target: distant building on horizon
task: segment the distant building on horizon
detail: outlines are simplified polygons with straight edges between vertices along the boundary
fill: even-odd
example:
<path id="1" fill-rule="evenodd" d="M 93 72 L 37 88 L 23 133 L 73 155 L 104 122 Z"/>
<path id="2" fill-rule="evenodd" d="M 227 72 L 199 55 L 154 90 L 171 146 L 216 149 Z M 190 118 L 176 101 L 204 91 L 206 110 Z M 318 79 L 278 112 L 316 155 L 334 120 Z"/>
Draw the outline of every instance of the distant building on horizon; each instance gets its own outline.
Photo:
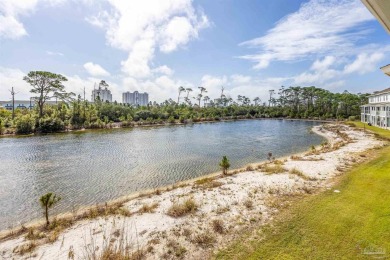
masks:
<path id="1" fill-rule="evenodd" d="M 130 104 L 136 106 L 144 106 L 148 105 L 149 101 L 148 93 L 144 92 L 145 93 L 140 93 L 137 91 L 132 92 L 134 93 L 128 92 L 124 92 L 122 95 L 122 103 L 126 104 Z"/>
<path id="2" fill-rule="evenodd" d="M 16 100 L 14 101 L 15 107 L 15 109 L 33 109 L 35 105 L 35 102 L 33 98 L 29 99 L 31 100 Z M 10 101 L 0 101 L 0 108 L 3 108 L 7 110 L 12 110 L 13 108 L 12 104 L 12 100 L 8 100 Z M 51 101 L 49 100 L 44 103 L 50 105 L 55 105 L 62 101 Z"/>
<path id="3" fill-rule="evenodd" d="M 95 83 L 93 91 L 92 90 L 91 101 L 94 102 L 98 98 L 103 102 L 109 101 L 107 102 L 112 102 L 112 96 L 111 92 L 108 88 L 108 84 L 105 83 L 105 81 L 101 81 L 98 86 L 98 88 L 96 88 L 96 83 Z"/>

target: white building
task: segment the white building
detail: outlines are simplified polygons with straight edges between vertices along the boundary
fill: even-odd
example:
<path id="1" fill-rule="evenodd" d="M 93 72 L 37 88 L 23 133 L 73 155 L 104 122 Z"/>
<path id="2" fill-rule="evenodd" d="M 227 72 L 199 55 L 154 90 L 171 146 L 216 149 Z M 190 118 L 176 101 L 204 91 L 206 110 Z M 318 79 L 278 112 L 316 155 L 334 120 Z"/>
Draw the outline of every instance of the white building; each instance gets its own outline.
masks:
<path id="1" fill-rule="evenodd" d="M 104 81 L 104 84 L 100 83 L 99 84 L 97 89 L 96 86 L 96 82 L 95 84 L 93 92 L 92 90 L 91 101 L 93 102 L 99 97 L 102 102 L 107 102 L 105 101 L 112 102 L 112 96 L 111 91 L 106 87 L 108 86 Z"/>
<path id="2" fill-rule="evenodd" d="M 132 92 L 134 93 L 128 92 L 124 92 L 122 95 L 122 103 L 127 104 L 129 104 L 137 106 L 144 106 L 148 105 L 149 102 L 148 93 L 140 93 L 137 91 Z"/>
<path id="3" fill-rule="evenodd" d="M 362 122 L 370 123 L 373 125 L 385 128 L 390 128 L 390 88 L 380 91 L 374 92 L 373 95 L 369 96 L 369 104 L 362 106 L 361 117 Z M 390 33 L 390 1 L 382 0 L 361 0 L 362 2 L 367 8 L 374 16 L 387 32 Z M 390 64 L 380 68 L 387 76 L 390 76 Z"/>
<path id="4" fill-rule="evenodd" d="M 361 107 L 361 121 L 367 123 L 380 127 L 385 128 L 390 128 L 390 88 L 380 91 L 375 92 L 369 96 L 369 103 Z"/>

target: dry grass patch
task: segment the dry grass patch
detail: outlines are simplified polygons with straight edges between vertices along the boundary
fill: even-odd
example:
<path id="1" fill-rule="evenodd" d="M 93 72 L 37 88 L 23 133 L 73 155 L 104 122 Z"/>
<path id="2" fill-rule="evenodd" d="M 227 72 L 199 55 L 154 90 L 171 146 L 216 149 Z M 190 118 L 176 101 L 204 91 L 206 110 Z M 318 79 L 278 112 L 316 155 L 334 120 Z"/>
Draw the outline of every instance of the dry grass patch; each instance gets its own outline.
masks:
<path id="1" fill-rule="evenodd" d="M 301 171 L 295 168 L 294 168 L 290 170 L 289 173 L 295 175 L 296 175 L 305 180 L 306 180 L 310 179 Z"/>
<path id="2" fill-rule="evenodd" d="M 254 171 L 254 168 L 250 165 L 249 164 L 246 168 L 246 171 Z"/>
<path id="3" fill-rule="evenodd" d="M 33 228 L 29 228 L 27 233 L 25 237 L 28 240 L 38 240 L 43 238 L 47 236 L 41 231 L 37 229 Z"/>
<path id="4" fill-rule="evenodd" d="M 178 218 L 176 217 L 181 217 L 190 213 L 197 211 L 198 207 L 198 205 L 193 198 L 188 198 L 182 203 L 174 202 L 172 205 L 168 210 L 166 214 L 172 217 Z"/>
<path id="5" fill-rule="evenodd" d="M 244 203 L 243 203 L 246 208 L 250 210 L 251 209 L 253 209 L 253 201 L 252 200 L 248 198 L 248 199 L 245 200 Z"/>
<path id="6" fill-rule="evenodd" d="M 134 252 L 131 252 L 131 253 L 126 250 L 120 250 L 117 248 L 110 246 L 106 248 L 105 248 L 102 253 L 98 260 L 139 260 L 144 259 L 145 253 L 143 250 L 138 250 Z"/>
<path id="7" fill-rule="evenodd" d="M 230 207 L 229 206 L 225 206 L 223 207 L 219 207 L 216 209 L 216 213 L 218 214 L 222 214 L 226 212 L 229 212 L 230 211 Z"/>
<path id="8" fill-rule="evenodd" d="M 23 255 L 33 252 L 37 246 L 38 245 L 34 242 L 29 242 L 18 246 L 14 248 L 13 252 L 18 254 L 22 256 Z"/>
<path id="9" fill-rule="evenodd" d="M 212 246 L 216 241 L 215 237 L 209 232 L 205 232 L 203 233 L 194 235 L 192 241 L 194 243 L 198 245 L 203 248 L 208 248 Z"/>
<path id="10" fill-rule="evenodd" d="M 290 158 L 292 160 L 301 160 L 304 159 L 300 156 L 295 155 L 291 155 Z"/>
<path id="11" fill-rule="evenodd" d="M 225 229 L 223 221 L 220 219 L 214 219 L 211 223 L 211 225 L 213 229 L 213 231 L 217 233 L 222 234 L 225 232 Z"/>
<path id="12" fill-rule="evenodd" d="M 202 178 L 204 179 L 200 179 L 196 181 L 195 182 L 195 187 L 200 188 L 206 189 L 210 189 L 222 186 L 224 184 L 221 182 L 217 181 L 213 178 Z"/>
<path id="13" fill-rule="evenodd" d="M 175 241 L 171 240 L 169 241 L 168 241 L 167 245 L 166 245 L 168 249 L 167 252 L 168 255 L 173 255 L 178 258 L 181 259 L 182 259 L 187 251 L 188 250 L 177 242 Z"/>
<path id="14" fill-rule="evenodd" d="M 147 204 L 143 204 L 142 206 L 137 212 L 141 214 L 146 213 L 154 213 L 156 208 L 160 205 L 157 203 L 153 203 L 149 205 Z"/>
<path id="15" fill-rule="evenodd" d="M 272 165 L 268 164 L 264 164 L 266 165 L 262 165 L 260 169 L 261 171 L 266 173 L 271 174 L 283 173 L 287 171 L 288 170 L 281 165 L 279 164 Z"/>

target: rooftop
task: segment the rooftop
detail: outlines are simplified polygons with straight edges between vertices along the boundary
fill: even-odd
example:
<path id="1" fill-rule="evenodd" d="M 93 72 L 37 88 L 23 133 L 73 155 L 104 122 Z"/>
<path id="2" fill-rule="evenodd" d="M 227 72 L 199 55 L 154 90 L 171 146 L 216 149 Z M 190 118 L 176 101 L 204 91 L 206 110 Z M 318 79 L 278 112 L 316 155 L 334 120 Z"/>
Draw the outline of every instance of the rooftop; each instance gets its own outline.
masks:
<path id="1" fill-rule="evenodd" d="M 390 76 L 390 64 L 386 65 L 380 68 L 383 72 L 384 73 L 389 76 Z"/>
<path id="2" fill-rule="evenodd" d="M 362 2 L 381 24 L 390 35 L 390 1 L 386 0 L 361 0 Z"/>
<path id="3" fill-rule="evenodd" d="M 385 93 L 390 93 L 390 88 L 386 88 L 386 89 L 379 91 L 374 91 L 372 95 L 384 94 Z"/>

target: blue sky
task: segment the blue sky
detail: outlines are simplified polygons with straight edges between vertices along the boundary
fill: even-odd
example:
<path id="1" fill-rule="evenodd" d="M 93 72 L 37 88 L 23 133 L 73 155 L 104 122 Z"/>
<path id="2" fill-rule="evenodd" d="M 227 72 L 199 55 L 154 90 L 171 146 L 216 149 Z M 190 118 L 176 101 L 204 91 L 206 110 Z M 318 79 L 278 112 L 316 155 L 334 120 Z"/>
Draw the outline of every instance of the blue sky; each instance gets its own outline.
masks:
<path id="1" fill-rule="evenodd" d="M 10 99 L 8 89 L 13 85 L 18 92 L 17 99 L 29 98 L 29 87 L 21 78 L 31 70 L 44 70 L 65 75 L 69 81 L 65 83 L 67 90 L 80 94 L 85 86 L 88 98 L 94 83 L 104 79 L 109 83 L 115 100 L 121 101 L 121 93 L 125 91 L 148 91 L 152 101 L 162 101 L 170 97 L 176 100 L 178 86 L 192 87 L 194 97 L 198 86 L 205 86 L 211 99 L 219 96 L 221 86 L 225 86 L 225 92 L 233 98 L 240 94 L 253 98 L 257 96 L 266 101 L 269 89 L 277 89 L 281 86 L 316 86 L 333 91 L 368 92 L 387 88 L 390 81 L 378 68 L 390 62 L 390 37 L 359 0 L 312 0 L 308 1 L 290 0 L 278 0 L 268 1 L 246 0 L 237 1 L 229 0 L 147 0 L 137 1 L 103 0 L 99 1 L 87 0 L 1 0 L 0 8 L 0 100 Z"/>

